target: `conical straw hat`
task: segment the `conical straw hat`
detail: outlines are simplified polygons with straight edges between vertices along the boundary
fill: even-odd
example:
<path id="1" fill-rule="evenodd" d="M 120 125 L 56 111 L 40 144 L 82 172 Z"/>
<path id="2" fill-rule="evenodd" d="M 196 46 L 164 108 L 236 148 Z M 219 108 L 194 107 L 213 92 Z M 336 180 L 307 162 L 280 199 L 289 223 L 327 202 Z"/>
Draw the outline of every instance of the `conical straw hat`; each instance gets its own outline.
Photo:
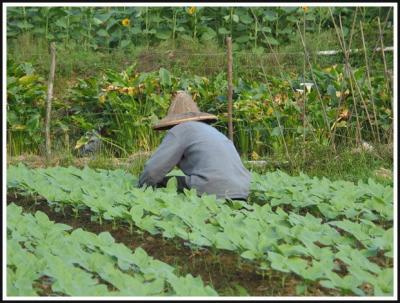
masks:
<path id="1" fill-rule="evenodd" d="M 193 100 L 189 94 L 183 91 L 178 91 L 175 95 L 169 108 L 167 116 L 154 125 L 152 128 L 156 130 L 164 130 L 183 122 L 190 121 L 200 121 L 215 122 L 218 118 L 214 115 L 202 112 L 201 113 L 196 104 Z"/>

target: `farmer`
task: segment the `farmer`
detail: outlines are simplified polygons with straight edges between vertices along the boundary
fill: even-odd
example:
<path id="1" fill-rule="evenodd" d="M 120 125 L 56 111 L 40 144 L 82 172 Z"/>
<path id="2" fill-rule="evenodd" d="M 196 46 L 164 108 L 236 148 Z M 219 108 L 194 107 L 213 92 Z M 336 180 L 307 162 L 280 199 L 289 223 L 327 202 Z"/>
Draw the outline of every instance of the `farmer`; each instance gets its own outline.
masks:
<path id="1" fill-rule="evenodd" d="M 160 146 L 146 163 L 143 171 L 139 179 L 139 186 L 165 187 L 170 177 L 165 177 L 175 166 L 179 167 L 186 176 L 177 176 L 178 190 L 182 192 L 184 188 L 195 188 L 198 194 L 214 194 L 219 198 L 238 200 L 247 200 L 250 186 L 250 174 L 243 164 L 232 142 L 224 135 L 207 123 L 216 122 L 217 117 L 211 114 L 200 112 L 196 104 L 188 93 L 179 90 L 175 95 L 170 106 L 167 116 L 152 127 L 156 130 L 165 130 L 169 129 Z"/>

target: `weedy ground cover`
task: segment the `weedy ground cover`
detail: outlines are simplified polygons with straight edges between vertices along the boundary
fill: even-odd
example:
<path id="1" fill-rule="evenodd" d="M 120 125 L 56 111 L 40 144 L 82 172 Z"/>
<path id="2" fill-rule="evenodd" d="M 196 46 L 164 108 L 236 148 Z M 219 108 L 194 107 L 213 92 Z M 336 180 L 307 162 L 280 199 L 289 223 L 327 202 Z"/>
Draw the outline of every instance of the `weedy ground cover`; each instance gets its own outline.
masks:
<path id="1" fill-rule="evenodd" d="M 172 180 L 165 189 L 156 190 L 135 188 L 135 177 L 120 170 L 113 171 L 70 168 L 52 168 L 31 170 L 21 165 L 9 167 L 8 186 L 24 193 L 43 196 L 55 209 L 62 211 L 65 206 L 71 206 L 77 219 L 82 209 L 90 209 L 94 220 L 102 224 L 106 219 L 115 225 L 128 224 L 131 232 L 147 232 L 154 236 L 160 235 L 168 241 L 179 238 L 187 245 L 196 250 L 206 248 L 217 254 L 222 251 L 230 251 L 240 256 L 240 260 L 254 265 L 262 275 L 272 269 L 285 273 L 293 273 L 302 280 L 296 291 L 303 292 L 316 283 L 327 289 L 332 289 L 344 294 L 367 295 L 391 295 L 393 287 L 393 231 L 392 227 L 393 213 L 393 195 L 391 186 L 384 186 L 371 180 L 367 184 L 338 181 L 332 182 L 326 179 L 311 178 L 305 175 L 291 177 L 281 172 L 270 173 L 263 175 L 253 174 L 252 197 L 249 204 L 224 202 L 206 194 L 199 198 L 194 191 L 187 191 L 183 194 L 177 194 Z"/>

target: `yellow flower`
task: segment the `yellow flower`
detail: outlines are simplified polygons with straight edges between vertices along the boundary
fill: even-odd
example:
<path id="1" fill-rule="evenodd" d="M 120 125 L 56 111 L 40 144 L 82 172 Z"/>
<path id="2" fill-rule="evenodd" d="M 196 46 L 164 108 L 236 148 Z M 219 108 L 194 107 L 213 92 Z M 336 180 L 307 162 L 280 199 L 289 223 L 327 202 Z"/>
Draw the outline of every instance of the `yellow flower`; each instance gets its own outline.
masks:
<path id="1" fill-rule="evenodd" d="M 253 160 L 259 160 L 260 157 L 254 150 L 251 154 L 252 161 Z"/>
<path id="2" fill-rule="evenodd" d="M 191 7 L 188 9 L 188 13 L 191 15 L 193 15 L 195 13 L 196 9 L 196 7 Z"/>
<path id="3" fill-rule="evenodd" d="M 99 100 L 100 104 L 104 104 L 106 99 L 106 96 L 105 95 L 101 95 L 100 97 L 99 95 Z"/>
<path id="4" fill-rule="evenodd" d="M 133 96 L 134 95 L 136 91 L 134 87 L 128 87 L 128 95 Z"/>
<path id="5" fill-rule="evenodd" d="M 347 120 L 349 117 L 349 110 L 346 108 L 344 108 L 340 114 L 339 117 L 343 119 L 343 120 Z"/>
<path id="6" fill-rule="evenodd" d="M 306 12 L 307 12 L 308 8 L 308 6 L 302 6 L 303 11 Z"/>
<path id="7" fill-rule="evenodd" d="M 118 87 L 111 85 L 110 85 L 104 90 L 108 92 L 109 91 L 113 91 L 118 90 Z"/>
<path id="8" fill-rule="evenodd" d="M 126 27 L 130 25 L 130 20 L 127 18 L 126 18 L 121 21 L 122 25 Z"/>
<path id="9" fill-rule="evenodd" d="M 274 112 L 272 108 L 273 107 L 269 107 L 267 111 L 267 115 L 269 116 L 270 115 Z"/>

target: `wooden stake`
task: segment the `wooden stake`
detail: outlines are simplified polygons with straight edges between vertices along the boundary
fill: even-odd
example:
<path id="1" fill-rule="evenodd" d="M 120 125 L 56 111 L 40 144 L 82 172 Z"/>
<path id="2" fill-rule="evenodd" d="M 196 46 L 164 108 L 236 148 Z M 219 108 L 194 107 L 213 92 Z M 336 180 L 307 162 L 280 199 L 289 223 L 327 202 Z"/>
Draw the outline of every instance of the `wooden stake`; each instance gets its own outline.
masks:
<path id="1" fill-rule="evenodd" d="M 290 156 L 286 142 L 285 138 L 283 134 L 283 128 L 280 121 L 279 115 L 275 115 L 280 131 L 280 134 L 283 141 L 287 158 L 290 164 L 291 168 L 293 168 L 293 162 Z M 275 113 L 280 109 L 275 108 L 277 107 L 272 99 L 273 97 L 271 89 L 269 87 L 267 76 L 267 74 L 264 68 L 264 66 L 262 63 L 261 66 L 265 80 L 266 86 L 271 98 L 271 104 Z"/>
<path id="2" fill-rule="evenodd" d="M 299 32 L 301 40 L 304 50 L 305 58 L 311 72 L 312 81 L 315 83 L 315 88 L 316 88 L 319 100 L 321 103 L 323 111 L 324 117 L 325 122 L 327 127 L 327 131 L 329 132 L 329 139 L 331 143 L 333 139 L 332 137 L 332 133 L 330 129 L 330 126 L 325 105 L 323 101 L 322 95 L 317 84 L 317 81 L 313 72 L 312 66 L 309 57 L 307 49 L 305 42 L 305 38 L 302 33 L 298 22 L 296 22 L 297 28 Z"/>
<path id="3" fill-rule="evenodd" d="M 345 66 L 346 76 L 348 77 L 353 101 L 354 109 L 356 117 L 358 132 L 359 137 L 356 140 L 357 145 L 362 143 L 361 125 L 359 120 L 359 116 L 357 108 L 356 98 L 355 91 L 353 87 L 353 83 L 352 70 L 350 65 L 349 54 L 349 49 L 346 48 L 346 45 L 344 37 L 344 33 L 342 24 L 341 20 L 341 16 L 339 13 L 339 19 L 340 31 L 343 43 L 342 45 L 345 58 Z M 355 78 L 354 82 L 356 86 L 357 82 Z M 339 34 L 339 30 L 338 28 L 338 32 Z M 335 22 L 334 25 L 336 26 Z"/>
<path id="4" fill-rule="evenodd" d="M 340 26 L 342 34 L 339 33 L 339 28 L 336 24 L 335 20 L 332 13 L 331 9 L 329 8 L 330 15 L 334 25 L 335 31 L 337 35 L 340 45 L 345 56 L 345 68 L 346 74 L 351 75 L 348 64 L 349 64 L 348 55 L 348 50 L 346 49 L 343 32 L 342 26 Z M 352 77 L 350 76 L 349 81 L 351 89 L 352 96 L 357 125 L 356 130 L 357 131 L 356 136 L 356 143 L 357 145 L 361 143 L 362 139 L 361 133 L 361 129 L 359 119 L 356 102 L 355 101 L 355 96 L 353 87 L 352 82 Z M 341 18 L 339 18 L 340 23 L 341 22 Z"/>
<path id="5" fill-rule="evenodd" d="M 383 38 L 383 34 L 381 26 L 380 18 L 378 16 L 378 22 L 380 37 L 381 48 L 383 61 L 384 65 L 385 75 L 385 82 L 387 93 L 391 93 L 392 81 L 391 76 L 389 75 L 385 56 Z M 393 114 L 393 98 L 391 98 L 391 108 Z M 392 141 L 392 130 L 390 133 L 389 141 Z M 394 127 L 391 127 L 391 131 L 393 128 Z"/>
<path id="6" fill-rule="evenodd" d="M 53 87 L 55 72 L 56 59 L 55 57 L 56 51 L 55 44 L 53 41 L 50 46 L 51 56 L 51 62 L 47 93 L 46 108 L 45 130 L 46 148 L 46 159 L 49 160 L 51 155 L 51 146 L 50 134 L 51 112 L 51 104 L 53 96 Z"/>
<path id="7" fill-rule="evenodd" d="M 305 81 L 306 65 L 306 61 L 307 57 L 306 51 L 304 51 L 303 66 L 303 93 L 303 164 L 306 159 L 306 110 L 306 103 L 307 99 L 306 96 L 306 92 L 307 88 L 305 84 L 306 80 Z M 305 40 L 305 29 L 306 25 L 305 16 L 305 11 L 303 11 L 303 35 Z"/>
<path id="8" fill-rule="evenodd" d="M 228 126 L 229 138 L 232 142 L 233 140 L 233 132 L 232 113 L 232 97 L 233 93 L 232 74 L 232 66 L 233 62 L 232 53 L 232 41 L 231 37 L 227 37 L 226 39 L 227 49 L 227 63 L 228 71 L 227 69 L 228 87 Z"/>
<path id="9" fill-rule="evenodd" d="M 383 38 L 383 34 L 381 26 L 380 18 L 378 16 L 378 24 L 380 36 L 381 49 L 384 66 L 385 74 L 386 84 L 388 91 L 389 89 L 389 85 L 388 87 L 389 80 L 389 76 L 387 67 L 385 54 L 384 49 Z"/>
<path id="10" fill-rule="evenodd" d="M 379 144 L 380 142 L 380 136 L 378 122 L 376 111 L 375 102 L 374 98 L 372 85 L 371 82 L 369 65 L 367 53 L 364 36 L 363 31 L 362 21 L 360 21 L 360 26 L 361 34 L 363 45 L 364 55 L 366 67 L 366 69 L 368 84 L 370 92 L 370 97 L 372 104 L 376 130 L 378 139 Z"/>

